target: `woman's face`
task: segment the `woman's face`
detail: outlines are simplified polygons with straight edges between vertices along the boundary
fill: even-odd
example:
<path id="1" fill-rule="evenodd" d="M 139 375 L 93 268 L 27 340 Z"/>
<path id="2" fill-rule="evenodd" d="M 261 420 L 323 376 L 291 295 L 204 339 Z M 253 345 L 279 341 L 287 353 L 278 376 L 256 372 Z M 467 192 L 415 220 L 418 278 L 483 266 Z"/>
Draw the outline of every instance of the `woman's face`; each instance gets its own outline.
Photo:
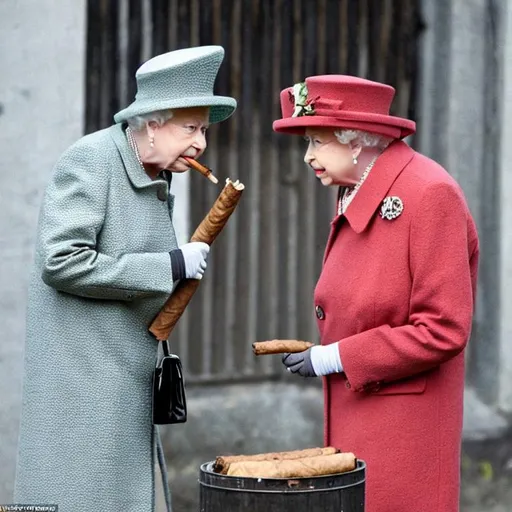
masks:
<path id="1" fill-rule="evenodd" d="M 151 151 L 160 168 L 169 170 L 173 172 L 184 172 L 190 169 L 189 164 L 181 157 L 186 156 L 194 158 L 199 158 L 205 150 L 207 145 L 206 138 L 206 131 L 208 127 L 209 107 L 193 107 L 173 110 L 173 117 L 162 126 L 152 123 L 148 124 L 148 135 L 154 138 L 154 146 Z"/>
<path id="2" fill-rule="evenodd" d="M 360 149 L 351 147 L 350 145 L 340 143 L 337 139 L 332 128 L 307 128 L 305 134 L 309 144 L 305 155 L 304 160 L 314 171 L 317 177 L 324 186 L 339 185 L 347 186 L 356 184 L 358 180 L 353 159 L 359 155 Z"/>

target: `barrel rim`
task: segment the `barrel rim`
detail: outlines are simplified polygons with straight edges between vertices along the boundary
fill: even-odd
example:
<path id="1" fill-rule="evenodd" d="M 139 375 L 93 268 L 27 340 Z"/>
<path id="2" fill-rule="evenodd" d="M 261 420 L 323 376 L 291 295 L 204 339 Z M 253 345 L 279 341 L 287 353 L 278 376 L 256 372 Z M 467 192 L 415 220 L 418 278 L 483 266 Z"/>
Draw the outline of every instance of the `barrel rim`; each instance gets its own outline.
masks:
<path id="1" fill-rule="evenodd" d="M 309 476 L 284 478 L 262 477 L 244 477 L 229 475 L 224 475 L 220 473 L 216 473 L 213 468 L 215 461 L 204 462 L 200 467 L 200 476 L 202 474 L 234 481 L 239 480 L 255 480 L 259 483 L 266 482 L 281 482 L 284 480 L 290 480 L 302 482 L 305 482 L 309 480 L 317 480 L 333 478 L 350 475 L 354 476 L 360 472 L 362 475 L 362 480 L 348 485 L 356 485 L 366 480 L 366 462 L 361 459 L 356 459 L 356 468 L 351 471 L 346 471 L 342 473 L 331 473 L 327 475 Z M 211 483 L 203 482 L 199 477 L 199 483 L 209 486 L 213 485 Z"/>
<path id="2" fill-rule="evenodd" d="M 366 462 L 361 459 L 356 459 L 356 467 L 354 470 L 338 473 L 320 475 L 313 477 L 292 477 L 288 478 L 258 477 L 241 477 L 229 475 L 224 475 L 213 471 L 213 468 L 215 461 L 209 461 L 200 465 L 200 471 L 206 474 L 229 479 L 235 479 L 248 478 L 255 479 L 259 481 L 274 481 L 293 480 L 304 481 L 314 479 L 339 477 L 341 475 L 349 475 L 361 472 L 366 473 Z"/>

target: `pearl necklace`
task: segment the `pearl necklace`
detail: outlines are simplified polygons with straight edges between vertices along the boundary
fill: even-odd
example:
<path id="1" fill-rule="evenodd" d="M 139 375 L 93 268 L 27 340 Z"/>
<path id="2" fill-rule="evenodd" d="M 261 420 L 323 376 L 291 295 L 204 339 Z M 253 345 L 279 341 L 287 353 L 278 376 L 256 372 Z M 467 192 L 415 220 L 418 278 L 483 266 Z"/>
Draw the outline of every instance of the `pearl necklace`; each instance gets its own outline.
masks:
<path id="1" fill-rule="evenodd" d="M 133 134 L 130 128 L 128 127 L 127 126 L 126 133 L 126 134 L 129 144 L 134 152 L 137 160 L 143 170 L 145 171 L 145 169 L 140 156 L 137 145 L 134 138 Z"/>
<path id="2" fill-rule="evenodd" d="M 366 179 L 374 165 L 379 155 L 374 157 L 361 176 L 360 179 L 354 187 L 347 193 L 348 188 L 346 188 L 342 198 L 340 195 L 338 205 L 338 216 L 345 212 L 349 205 L 351 203 L 357 192 Z"/>

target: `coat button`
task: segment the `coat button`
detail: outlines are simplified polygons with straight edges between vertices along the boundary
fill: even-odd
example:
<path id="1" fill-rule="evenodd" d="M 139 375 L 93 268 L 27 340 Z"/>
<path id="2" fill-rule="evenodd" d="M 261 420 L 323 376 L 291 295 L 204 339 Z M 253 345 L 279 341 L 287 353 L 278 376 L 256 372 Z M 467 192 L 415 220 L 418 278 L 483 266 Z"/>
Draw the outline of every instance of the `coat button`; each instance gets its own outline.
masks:
<path id="1" fill-rule="evenodd" d="M 347 389 L 350 389 L 351 387 L 351 385 L 349 381 L 346 381 L 345 385 Z"/>
<path id="2" fill-rule="evenodd" d="M 166 191 L 162 189 L 158 189 L 157 194 L 157 198 L 161 201 L 167 201 L 167 195 Z"/>
<path id="3" fill-rule="evenodd" d="M 324 311 L 321 306 L 317 305 L 315 308 L 316 315 L 319 320 L 323 320 L 325 318 L 325 314 Z"/>

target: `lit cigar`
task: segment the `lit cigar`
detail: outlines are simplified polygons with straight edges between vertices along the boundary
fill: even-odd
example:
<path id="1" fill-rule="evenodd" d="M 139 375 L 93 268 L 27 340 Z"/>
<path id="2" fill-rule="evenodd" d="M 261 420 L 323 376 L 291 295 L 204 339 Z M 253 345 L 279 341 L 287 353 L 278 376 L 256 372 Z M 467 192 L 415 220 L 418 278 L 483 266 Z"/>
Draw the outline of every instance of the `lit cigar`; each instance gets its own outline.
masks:
<path id="1" fill-rule="evenodd" d="M 218 183 L 218 179 L 212 174 L 212 170 L 204 166 L 192 158 L 186 156 L 182 157 L 189 163 L 192 168 L 198 171 L 206 177 L 211 181 L 216 184 Z"/>

